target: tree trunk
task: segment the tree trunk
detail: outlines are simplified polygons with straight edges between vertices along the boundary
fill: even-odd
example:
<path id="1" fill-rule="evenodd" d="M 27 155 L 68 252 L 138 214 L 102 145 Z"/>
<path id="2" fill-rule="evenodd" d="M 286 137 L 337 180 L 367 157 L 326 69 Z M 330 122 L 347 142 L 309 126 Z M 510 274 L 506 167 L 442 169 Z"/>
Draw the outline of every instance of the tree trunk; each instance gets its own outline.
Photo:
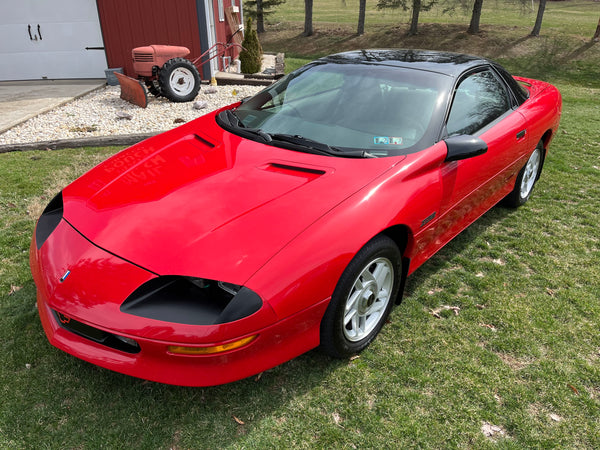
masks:
<path id="1" fill-rule="evenodd" d="M 358 23 L 357 34 L 360 35 L 364 34 L 365 21 L 366 9 L 366 0 L 360 0 L 359 5 L 359 16 Z"/>
<path id="2" fill-rule="evenodd" d="M 421 0 L 413 0 L 412 5 L 412 15 L 410 28 L 408 34 L 412 36 L 417 34 L 418 26 L 418 20 L 421 7 Z"/>
<path id="3" fill-rule="evenodd" d="M 592 39 L 592 40 L 596 42 L 600 40 L 600 17 L 598 23 L 598 24 L 594 35 Z"/>
<path id="4" fill-rule="evenodd" d="M 256 25 L 257 29 L 257 33 L 265 33 L 264 22 L 263 4 L 262 0 L 256 0 L 257 19 L 257 23 Z"/>
<path id="5" fill-rule="evenodd" d="M 312 15 L 313 11 L 313 0 L 305 0 L 305 17 L 304 32 L 304 36 L 311 36 L 313 33 Z"/>
<path id="6" fill-rule="evenodd" d="M 539 0 L 539 4 L 538 9 L 536 20 L 534 27 L 530 35 L 533 36 L 539 36 L 542 24 L 543 16 L 546 4 L 546 0 Z"/>
<path id="7" fill-rule="evenodd" d="M 475 0 L 473 8 L 472 15 L 469 27 L 467 32 L 470 34 L 475 34 L 479 33 L 479 26 L 482 9 L 483 0 Z"/>

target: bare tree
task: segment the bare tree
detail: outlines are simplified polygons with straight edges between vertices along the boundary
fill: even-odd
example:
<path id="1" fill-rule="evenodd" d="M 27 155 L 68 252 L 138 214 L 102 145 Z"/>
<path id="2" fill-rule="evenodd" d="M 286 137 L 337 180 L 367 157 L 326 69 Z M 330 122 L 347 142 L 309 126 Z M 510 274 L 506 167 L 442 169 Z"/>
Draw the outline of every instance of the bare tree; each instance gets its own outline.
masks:
<path id="1" fill-rule="evenodd" d="M 530 34 L 532 36 L 539 36 L 542 24 L 543 16 L 546 4 L 546 0 L 539 0 L 539 4 L 537 14 L 536 21 L 533 29 Z"/>
<path id="2" fill-rule="evenodd" d="M 471 19 L 469 27 L 467 31 L 470 34 L 475 34 L 479 33 L 479 28 L 480 20 L 482 9 L 483 0 L 475 0 L 473 7 Z"/>
<path id="3" fill-rule="evenodd" d="M 313 35 L 313 23 L 312 19 L 313 11 L 313 0 L 305 0 L 305 17 L 304 32 L 304 36 L 309 36 Z"/>
<path id="4" fill-rule="evenodd" d="M 257 15 L 256 19 L 257 25 L 257 33 L 262 33 L 265 31 L 264 24 L 264 15 L 263 4 L 263 0 L 256 0 L 256 9 Z"/>
<path id="5" fill-rule="evenodd" d="M 416 35 L 418 30 L 418 20 L 422 5 L 420 0 L 413 0 L 412 2 L 412 6 L 411 23 L 410 28 L 408 34 L 412 36 L 412 35 Z"/>
<path id="6" fill-rule="evenodd" d="M 358 23 L 357 34 L 360 35 L 364 34 L 365 28 L 366 3 L 366 0 L 360 0 L 359 5 L 359 16 Z"/>
<path id="7" fill-rule="evenodd" d="M 377 9 L 393 8 L 401 8 L 406 11 L 411 8 L 411 21 L 408 34 L 411 35 L 417 34 L 418 28 L 419 13 L 422 11 L 427 11 L 433 7 L 437 0 L 427 0 L 424 2 L 421 0 L 378 0 Z"/>

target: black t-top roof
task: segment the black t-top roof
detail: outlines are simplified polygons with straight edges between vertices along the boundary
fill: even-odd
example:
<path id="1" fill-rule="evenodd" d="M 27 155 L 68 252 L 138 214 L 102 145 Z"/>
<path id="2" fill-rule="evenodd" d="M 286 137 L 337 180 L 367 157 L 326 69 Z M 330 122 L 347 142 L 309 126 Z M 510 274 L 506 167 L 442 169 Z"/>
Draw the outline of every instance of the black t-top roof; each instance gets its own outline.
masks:
<path id="1" fill-rule="evenodd" d="M 470 55 L 456 53 L 425 50 L 385 49 L 371 49 L 367 50 L 360 50 L 334 54 L 320 59 L 320 61 L 335 63 L 348 64 L 378 64 L 410 68 L 440 73 L 455 77 L 459 75 L 470 68 L 490 63 L 492 62 L 484 58 Z"/>

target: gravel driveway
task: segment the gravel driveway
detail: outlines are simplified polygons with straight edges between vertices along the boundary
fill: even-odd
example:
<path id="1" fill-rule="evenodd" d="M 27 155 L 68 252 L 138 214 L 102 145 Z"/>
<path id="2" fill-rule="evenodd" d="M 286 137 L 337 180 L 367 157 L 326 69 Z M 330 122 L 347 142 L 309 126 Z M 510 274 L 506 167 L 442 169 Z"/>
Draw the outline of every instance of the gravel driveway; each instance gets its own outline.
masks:
<path id="1" fill-rule="evenodd" d="M 35 117 L 0 134 L 0 144 L 17 144 L 94 136 L 105 136 L 165 131 L 196 118 L 218 108 L 238 101 L 259 91 L 263 87 L 243 85 L 210 87 L 203 85 L 195 101 L 206 103 L 204 109 L 193 109 L 194 102 L 182 103 L 173 103 L 164 98 L 157 98 L 151 95 L 146 110 L 120 99 L 120 86 L 107 86 L 53 110 Z"/>

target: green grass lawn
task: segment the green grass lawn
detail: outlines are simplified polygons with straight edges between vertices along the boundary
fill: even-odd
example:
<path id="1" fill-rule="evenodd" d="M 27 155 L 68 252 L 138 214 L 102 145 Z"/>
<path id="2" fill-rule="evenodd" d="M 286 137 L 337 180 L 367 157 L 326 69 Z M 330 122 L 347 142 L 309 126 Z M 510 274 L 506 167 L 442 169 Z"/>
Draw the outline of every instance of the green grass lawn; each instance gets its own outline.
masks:
<path id="1" fill-rule="evenodd" d="M 447 3 L 441 2 L 430 11 L 421 13 L 418 36 L 406 36 L 411 13 L 400 10 L 382 11 L 376 10 L 376 2 L 367 2 L 366 30 L 364 35 L 356 36 L 358 0 L 321 0 L 315 5 L 314 20 L 314 35 L 308 38 L 302 37 L 304 16 L 302 0 L 287 0 L 269 19 L 266 32 L 259 36 L 265 51 L 286 52 L 286 70 L 290 71 L 317 57 L 337 52 L 365 48 L 418 48 L 462 52 L 488 57 L 506 64 L 508 68 L 525 76 L 573 81 L 600 88 L 600 45 L 591 42 L 600 14 L 600 3 L 591 0 L 551 1 L 547 3 L 541 34 L 537 39 L 529 37 L 538 10 L 507 0 L 487 0 L 484 4 L 479 35 L 466 34 L 471 12 L 459 9 L 451 13 L 442 13 Z"/>
<path id="2" fill-rule="evenodd" d="M 597 25 L 600 6 L 593 0 L 569 0 L 565 1 L 547 1 L 542 30 L 551 29 L 567 34 L 583 34 L 591 38 Z M 489 25 L 497 26 L 524 27 L 533 28 L 537 12 L 537 1 L 531 9 L 531 3 L 523 4 L 510 0 L 484 0 L 481 18 L 481 27 L 484 32 Z M 314 4 L 313 23 L 315 30 L 330 28 L 332 24 L 348 24 L 356 28 L 358 18 L 359 0 L 316 0 Z M 466 29 L 468 27 L 471 15 L 471 7 L 463 10 L 459 7 L 446 12 L 452 2 L 439 1 L 431 10 L 421 12 L 419 18 L 420 23 L 464 24 Z M 407 31 L 412 12 L 399 9 L 378 10 L 376 0 L 371 0 L 366 2 L 367 8 L 365 24 L 368 31 L 387 24 L 404 25 Z M 304 23 L 304 0 L 286 0 L 285 4 L 273 10 L 273 14 L 269 15 L 267 21 L 267 28 L 282 23 Z"/>
<path id="3" fill-rule="evenodd" d="M 502 447 L 600 447 L 600 285 L 598 217 L 600 206 L 600 107 L 597 100 L 600 90 L 569 84 L 559 84 L 564 96 L 564 118 L 531 201 L 517 211 L 495 207 L 410 277 L 404 303 L 396 308 L 378 340 L 355 361 L 333 361 L 314 351 L 256 377 L 216 388 L 182 388 L 146 382 L 100 369 L 54 349 L 46 341 L 35 307 L 35 289 L 28 270 L 28 246 L 37 213 L 58 188 L 116 149 L 92 149 L 0 154 L 0 341 L 2 348 L 0 355 L 0 448 L 221 448 L 314 446 L 325 447 L 496 447 L 480 430 L 484 422 L 500 427 L 507 435 L 495 438 Z M 431 313 L 444 305 L 461 308 L 457 316 L 450 310 L 441 310 L 439 319 Z"/>
<path id="4" fill-rule="evenodd" d="M 36 218 L 43 207 L 61 187 L 119 148 L 0 153 L 0 448 L 165 448 L 408 448 L 600 448 L 600 233 L 597 226 L 600 208 L 600 89 L 597 65 L 591 57 L 561 71 L 547 63 L 541 77 L 555 82 L 563 94 L 563 115 L 560 129 L 551 147 L 543 174 L 529 203 L 516 211 L 497 206 L 466 230 L 409 278 L 404 302 L 395 309 L 378 339 L 357 360 L 335 361 L 313 351 L 253 378 L 215 388 L 184 388 L 147 382 L 100 369 L 51 347 L 45 338 L 35 306 L 35 289 L 28 267 L 28 248 Z M 515 54 L 502 59 L 512 69 L 543 70 Z M 497 426 L 502 432 L 487 438 L 481 430 L 485 424 Z M 552 8 L 567 8 L 571 2 L 548 2 Z M 571 37 L 567 45 L 576 45 L 577 38 Z M 565 57 L 549 53 L 545 57 Z"/>
<path id="5" fill-rule="evenodd" d="M 552 28 L 568 34 L 575 32 L 581 32 L 591 38 L 598 23 L 598 15 L 600 8 L 593 0 L 569 0 L 565 1 L 547 1 L 542 29 Z M 537 12 L 537 1 L 531 9 L 531 3 L 521 3 L 510 0 L 484 0 L 481 16 L 481 26 L 483 30 L 488 25 L 504 25 L 533 27 Z M 351 24 L 356 28 L 358 20 L 358 10 L 359 0 L 316 0 L 314 4 L 313 27 L 318 30 L 324 24 Z M 439 1 L 430 11 L 422 11 L 419 15 L 419 21 L 423 23 L 451 23 L 468 25 L 471 17 L 471 7 L 464 9 L 457 7 L 451 11 L 449 7 L 452 2 Z M 410 11 L 405 11 L 401 8 L 378 10 L 376 0 L 368 0 L 365 21 L 366 27 L 371 26 L 375 28 L 383 24 L 393 23 L 407 25 L 410 20 Z M 267 17 L 268 24 L 272 25 L 282 22 L 304 22 L 304 0 L 286 0 L 285 4 L 273 10 L 273 14 Z"/>

